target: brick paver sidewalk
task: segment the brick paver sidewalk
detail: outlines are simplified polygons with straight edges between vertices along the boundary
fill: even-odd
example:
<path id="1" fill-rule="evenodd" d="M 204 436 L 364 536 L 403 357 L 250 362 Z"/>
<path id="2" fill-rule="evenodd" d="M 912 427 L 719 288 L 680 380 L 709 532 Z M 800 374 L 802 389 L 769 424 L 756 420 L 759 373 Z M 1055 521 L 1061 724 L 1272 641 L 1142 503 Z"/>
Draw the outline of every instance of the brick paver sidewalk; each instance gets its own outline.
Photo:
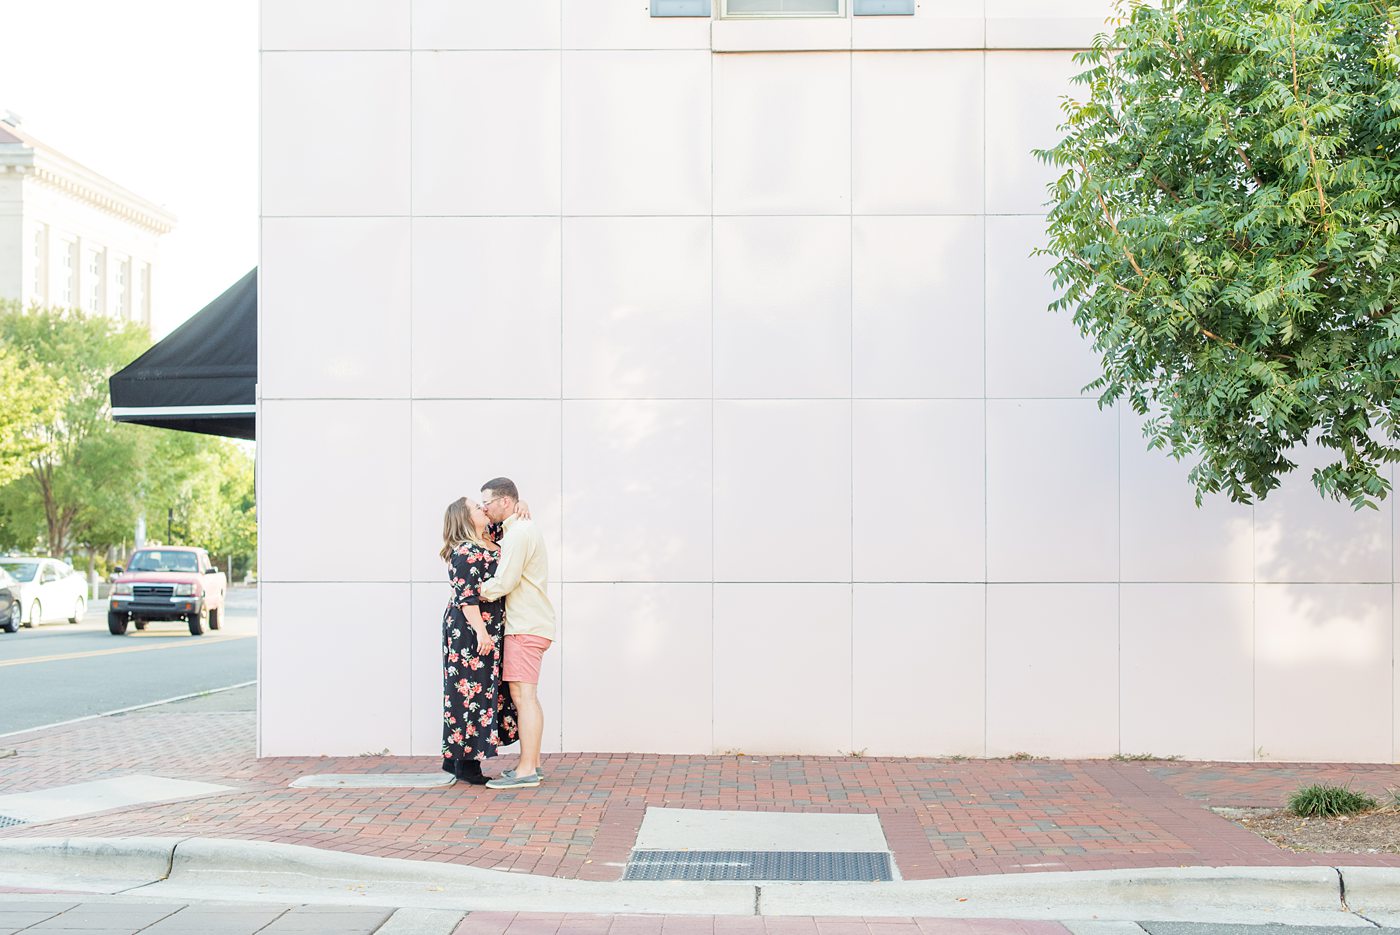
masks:
<path id="1" fill-rule="evenodd" d="M 434 758 L 254 758 L 252 712 L 170 705 L 0 740 L 16 754 L 0 759 L 0 790 L 12 793 L 137 772 L 234 786 L 234 793 L 0 830 L 0 838 L 31 836 L 197 836 L 265 840 L 364 854 L 437 861 L 592 880 L 619 880 L 647 806 L 877 814 L 904 879 L 1012 872 L 1194 865 L 1400 865 L 1400 855 L 1297 854 L 1284 851 L 1208 810 L 1207 805 L 1278 806 L 1297 786 L 1314 781 L 1340 782 L 1380 795 L 1400 785 L 1400 765 L 1270 765 L 1163 762 L 977 760 L 568 754 L 545 757 L 546 783 L 535 789 L 501 793 L 464 785 L 430 789 L 290 789 L 289 782 L 310 773 L 425 772 L 439 768 Z M 504 757 L 488 772 L 514 764 Z"/>

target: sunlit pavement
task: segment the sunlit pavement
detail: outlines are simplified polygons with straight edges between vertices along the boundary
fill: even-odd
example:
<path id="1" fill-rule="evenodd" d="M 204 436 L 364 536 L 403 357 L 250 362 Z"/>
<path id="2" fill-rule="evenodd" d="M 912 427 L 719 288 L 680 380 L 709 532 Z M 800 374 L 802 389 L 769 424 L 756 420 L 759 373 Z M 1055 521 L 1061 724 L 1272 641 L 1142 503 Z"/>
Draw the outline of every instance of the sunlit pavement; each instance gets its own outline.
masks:
<path id="1" fill-rule="evenodd" d="M 1239 925 L 1179 922 L 1072 922 L 904 917 L 859 918 L 794 916 L 605 915 L 573 913 L 513 913 L 357 906 L 83 901 L 79 898 L 40 894 L 6 897 L 0 887 L 0 933 L 65 931 L 68 935 L 344 935 L 1338 935 L 1359 930 L 1354 926 Z M 1363 930 L 1388 935 L 1400 929 L 1367 927 Z"/>
<path id="2" fill-rule="evenodd" d="M 1336 855 L 1287 852 L 1206 807 L 1281 806 L 1292 791 L 1313 781 L 1343 784 L 1377 795 L 1400 785 L 1400 764 L 1223 764 L 1171 762 L 904 759 L 860 757 L 677 756 L 646 754 L 546 754 L 544 784 L 532 789 L 498 792 L 462 784 L 432 788 L 292 788 L 292 782 L 312 774 L 438 773 L 438 758 L 384 756 L 255 758 L 255 688 L 250 688 L 14 736 L 0 742 L 16 753 L 0 759 L 0 788 L 19 791 L 137 774 L 228 786 L 229 793 L 2 829 L 0 840 L 16 837 L 193 837 L 250 839 L 361 854 L 423 860 L 581 880 L 620 881 L 649 808 L 865 814 L 876 816 L 900 878 L 914 880 L 987 874 L 1193 866 L 1400 866 L 1400 854 Z M 354 685 L 342 697 L 312 700 L 330 717 L 355 716 Z M 148 657 L 187 662 L 196 649 L 91 659 L 97 663 Z M 486 764 L 490 774 L 515 764 L 508 755 Z"/>
<path id="3" fill-rule="evenodd" d="M 54 623 L 0 635 L 0 677 L 4 688 L 0 705 L 0 735 L 253 681 L 256 672 L 257 590 L 237 587 L 229 592 L 229 606 L 219 629 L 194 638 L 182 622 L 152 622 L 145 631 L 130 630 L 120 638 L 108 633 L 105 600 L 93 603 L 79 624 Z"/>

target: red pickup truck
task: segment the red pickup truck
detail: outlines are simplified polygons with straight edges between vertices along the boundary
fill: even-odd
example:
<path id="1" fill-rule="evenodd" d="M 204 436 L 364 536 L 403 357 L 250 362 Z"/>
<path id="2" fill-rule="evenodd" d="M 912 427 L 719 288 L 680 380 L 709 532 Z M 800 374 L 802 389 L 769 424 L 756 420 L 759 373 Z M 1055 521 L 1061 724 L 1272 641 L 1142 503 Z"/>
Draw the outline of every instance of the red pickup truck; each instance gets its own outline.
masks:
<path id="1" fill-rule="evenodd" d="M 227 588 L 226 576 L 210 561 L 206 550 L 186 547 L 149 547 L 133 552 L 126 569 L 118 568 L 111 592 L 108 619 L 111 635 L 125 635 L 129 624 L 142 631 L 153 620 L 180 620 L 186 622 L 192 635 L 202 635 L 206 625 L 212 630 L 219 629 Z"/>

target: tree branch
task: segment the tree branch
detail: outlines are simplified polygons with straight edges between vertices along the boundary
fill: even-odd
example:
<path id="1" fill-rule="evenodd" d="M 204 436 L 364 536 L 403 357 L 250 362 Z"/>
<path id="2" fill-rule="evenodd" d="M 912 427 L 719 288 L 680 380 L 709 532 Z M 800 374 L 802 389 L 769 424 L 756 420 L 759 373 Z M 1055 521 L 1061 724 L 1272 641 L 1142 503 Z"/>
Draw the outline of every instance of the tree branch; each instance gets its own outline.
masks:
<path id="1" fill-rule="evenodd" d="M 1319 200 L 1319 211 L 1323 224 L 1327 227 L 1327 203 L 1313 143 L 1310 136 L 1310 130 L 1305 108 L 1301 99 L 1296 50 L 1296 21 L 1290 12 L 1290 27 L 1289 31 L 1292 77 L 1295 102 L 1299 107 L 1304 141 L 1306 141 L 1310 166 Z"/>
<path id="2" fill-rule="evenodd" d="M 1188 56 L 1184 49 L 1186 38 L 1180 23 L 1176 21 L 1175 26 L 1178 39 L 1183 47 L 1182 53 L 1178 56 L 1189 68 L 1206 94 L 1211 93 L 1211 86 L 1192 56 Z M 1233 128 L 1228 118 L 1222 115 L 1222 119 L 1234 150 L 1240 157 L 1244 165 L 1259 187 L 1263 188 L 1265 184 L 1243 147 L 1233 140 Z M 1167 48 L 1170 54 L 1177 55 L 1176 50 L 1168 43 Z"/>

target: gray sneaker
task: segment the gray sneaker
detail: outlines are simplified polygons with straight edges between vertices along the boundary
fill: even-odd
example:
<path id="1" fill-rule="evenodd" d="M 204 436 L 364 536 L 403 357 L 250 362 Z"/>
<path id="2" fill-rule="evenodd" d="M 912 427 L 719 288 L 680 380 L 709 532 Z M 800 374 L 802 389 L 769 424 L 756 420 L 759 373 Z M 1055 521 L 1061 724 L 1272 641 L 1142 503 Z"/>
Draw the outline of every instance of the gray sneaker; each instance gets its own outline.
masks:
<path id="1" fill-rule="evenodd" d="M 539 786 L 542 778 L 537 772 L 525 777 L 515 775 L 503 775 L 489 781 L 485 787 L 492 789 L 506 789 L 529 788 Z"/>
<path id="2" fill-rule="evenodd" d="M 501 776 L 508 778 L 513 778 L 516 774 L 516 769 L 507 769 L 502 772 Z M 545 776 L 542 770 L 537 768 L 536 774 L 540 779 L 544 779 Z"/>

